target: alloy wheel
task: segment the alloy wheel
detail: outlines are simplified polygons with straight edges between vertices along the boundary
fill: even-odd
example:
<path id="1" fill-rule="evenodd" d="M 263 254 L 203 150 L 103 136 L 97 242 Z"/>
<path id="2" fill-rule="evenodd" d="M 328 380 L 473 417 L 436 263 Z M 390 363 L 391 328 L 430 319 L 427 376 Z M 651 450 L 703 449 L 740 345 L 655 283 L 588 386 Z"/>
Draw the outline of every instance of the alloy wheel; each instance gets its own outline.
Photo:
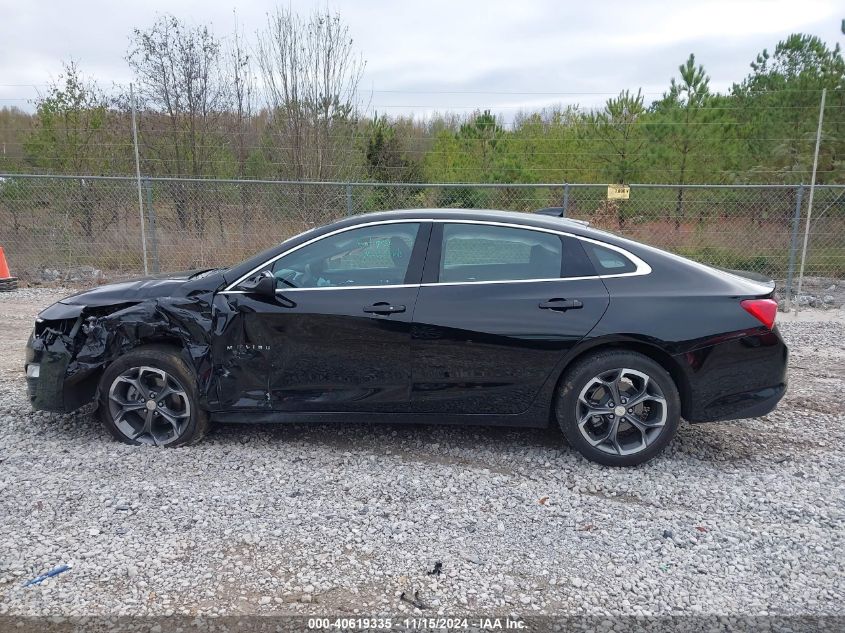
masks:
<path id="1" fill-rule="evenodd" d="M 578 398 L 576 416 L 578 427 L 584 438 L 594 447 L 606 453 L 617 455 L 630 455 L 644 450 L 653 443 L 662 432 L 667 420 L 667 402 L 658 384 L 643 372 L 625 367 L 606 371 L 590 379 L 581 391 Z"/>
<path id="2" fill-rule="evenodd" d="M 112 419 L 116 428 L 129 439 L 146 444 L 161 446 L 173 443 L 180 438 L 188 426 L 191 416 L 191 407 L 189 398 L 184 388 L 175 377 L 162 369 L 146 366 L 130 368 L 115 378 L 109 390 L 108 403 Z"/>

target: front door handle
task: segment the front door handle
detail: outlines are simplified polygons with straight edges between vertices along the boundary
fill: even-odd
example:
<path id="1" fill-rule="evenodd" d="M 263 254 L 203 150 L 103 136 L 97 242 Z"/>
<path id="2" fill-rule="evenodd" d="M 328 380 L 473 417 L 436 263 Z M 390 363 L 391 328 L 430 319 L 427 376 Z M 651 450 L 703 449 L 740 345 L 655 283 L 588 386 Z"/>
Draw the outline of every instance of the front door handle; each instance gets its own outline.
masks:
<path id="1" fill-rule="evenodd" d="M 561 298 L 554 298 L 540 303 L 538 307 L 542 309 L 548 309 L 558 311 L 565 311 L 571 309 L 579 309 L 583 307 L 582 301 L 575 299 L 570 300 Z"/>
<path id="2" fill-rule="evenodd" d="M 385 302 L 378 302 L 372 305 L 366 306 L 362 309 L 365 313 L 376 314 L 390 314 L 404 312 L 407 308 L 403 305 L 396 305 Z"/>

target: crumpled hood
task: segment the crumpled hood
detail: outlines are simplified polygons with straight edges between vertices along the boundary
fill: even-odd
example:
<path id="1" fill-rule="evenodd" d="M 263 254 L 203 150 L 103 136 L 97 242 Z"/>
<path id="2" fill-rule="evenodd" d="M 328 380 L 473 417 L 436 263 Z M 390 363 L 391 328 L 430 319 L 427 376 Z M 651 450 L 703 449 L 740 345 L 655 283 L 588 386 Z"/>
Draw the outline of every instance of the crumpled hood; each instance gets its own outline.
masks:
<path id="1" fill-rule="evenodd" d="M 103 306 L 119 303 L 141 301 L 153 298 L 171 296 L 175 293 L 180 295 L 179 288 L 199 271 L 193 270 L 152 276 L 108 284 L 77 293 L 61 300 L 60 303 L 68 305 Z"/>

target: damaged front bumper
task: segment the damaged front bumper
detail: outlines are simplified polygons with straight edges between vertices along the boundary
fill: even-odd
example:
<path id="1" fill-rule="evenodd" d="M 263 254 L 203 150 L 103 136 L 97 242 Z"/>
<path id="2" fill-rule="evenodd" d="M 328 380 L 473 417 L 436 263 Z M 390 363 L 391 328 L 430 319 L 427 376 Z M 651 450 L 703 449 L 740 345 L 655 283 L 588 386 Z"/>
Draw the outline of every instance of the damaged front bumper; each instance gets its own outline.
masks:
<path id="1" fill-rule="evenodd" d="M 28 394 L 33 409 L 63 413 L 73 411 L 94 398 L 100 373 L 96 368 L 82 366 L 74 361 L 80 344 L 81 330 L 83 326 L 82 306 L 57 303 L 41 313 L 26 345 L 25 368 Z"/>

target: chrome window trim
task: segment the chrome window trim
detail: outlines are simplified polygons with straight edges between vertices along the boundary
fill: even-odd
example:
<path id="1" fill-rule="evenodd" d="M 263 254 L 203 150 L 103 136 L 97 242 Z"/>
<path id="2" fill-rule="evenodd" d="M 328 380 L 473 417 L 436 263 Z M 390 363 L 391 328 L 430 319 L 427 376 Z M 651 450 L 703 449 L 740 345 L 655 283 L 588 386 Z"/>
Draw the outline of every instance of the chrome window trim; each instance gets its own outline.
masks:
<path id="1" fill-rule="evenodd" d="M 418 288 L 421 284 L 384 284 L 386 285 L 338 286 L 330 286 L 303 288 L 282 288 L 276 290 L 276 294 L 287 294 L 293 292 L 316 291 L 338 290 L 385 289 L 412 288 Z M 225 290 L 218 294 L 249 294 L 249 291 L 237 290 Z"/>
<path id="2" fill-rule="evenodd" d="M 538 278 L 505 280 L 487 280 L 454 282 L 432 282 L 420 284 L 421 287 L 428 287 L 466 285 L 499 284 L 528 283 L 562 282 L 573 281 L 580 281 L 584 280 L 631 276 L 637 273 L 622 273 L 615 275 L 600 275 L 554 278 Z"/>
<path id="3" fill-rule="evenodd" d="M 619 253 L 631 261 L 636 267 L 635 271 L 625 273 L 556 278 L 450 282 L 435 282 L 419 284 L 402 284 L 367 286 L 332 286 L 308 288 L 287 288 L 277 289 L 277 294 L 292 292 L 359 289 L 404 288 L 484 284 L 522 283 L 617 278 L 647 275 L 653 271 L 650 265 L 632 253 L 621 247 L 599 240 L 545 227 L 536 227 L 513 223 L 485 220 L 440 218 L 406 218 L 408 219 L 381 220 L 353 225 L 335 230 L 308 240 L 262 263 L 232 283 L 218 294 L 247 294 L 242 290 L 234 290 L 237 286 L 252 275 L 287 255 L 318 241 L 346 231 L 380 225 L 419 223 L 430 222 L 434 223 L 473 224 L 497 226 L 535 231 L 564 236 L 592 243 Z"/>

